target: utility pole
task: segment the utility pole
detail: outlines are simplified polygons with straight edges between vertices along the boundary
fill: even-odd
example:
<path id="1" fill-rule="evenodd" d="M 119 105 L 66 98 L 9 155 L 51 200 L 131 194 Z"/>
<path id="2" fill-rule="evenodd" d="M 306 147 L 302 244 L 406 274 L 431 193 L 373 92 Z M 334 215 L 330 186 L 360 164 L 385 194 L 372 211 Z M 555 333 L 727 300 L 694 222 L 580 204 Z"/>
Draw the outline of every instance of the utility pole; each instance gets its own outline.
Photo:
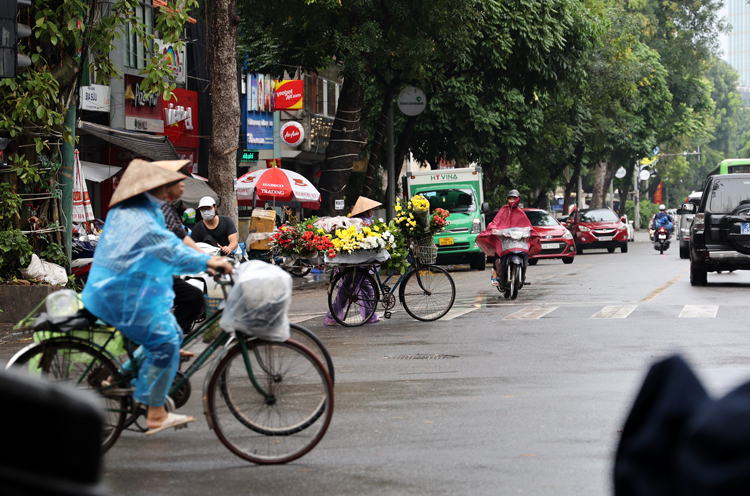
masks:
<path id="1" fill-rule="evenodd" d="M 640 171 L 639 162 L 636 162 L 636 165 L 634 169 L 634 191 L 634 219 L 635 229 L 638 230 L 640 229 L 640 224 L 639 201 L 639 180 L 638 182 Z"/>
<path id="2" fill-rule="evenodd" d="M 577 195 L 577 201 L 578 207 L 576 207 L 580 210 L 584 208 L 583 194 L 582 183 L 582 179 L 580 174 L 580 172 L 578 176 Z"/>

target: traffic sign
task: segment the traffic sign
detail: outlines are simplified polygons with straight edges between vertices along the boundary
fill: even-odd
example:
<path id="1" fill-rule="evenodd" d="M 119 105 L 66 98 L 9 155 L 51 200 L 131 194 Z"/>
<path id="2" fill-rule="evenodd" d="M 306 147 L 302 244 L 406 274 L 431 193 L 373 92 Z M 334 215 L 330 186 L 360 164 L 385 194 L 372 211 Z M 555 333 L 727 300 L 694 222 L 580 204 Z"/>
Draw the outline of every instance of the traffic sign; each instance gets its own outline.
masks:
<path id="1" fill-rule="evenodd" d="M 655 147 L 653 151 L 653 155 L 656 156 L 659 154 L 660 150 L 659 146 Z"/>
<path id="2" fill-rule="evenodd" d="M 640 173 L 639 177 L 641 181 L 645 181 L 648 180 L 651 174 L 650 173 L 648 170 L 642 170 Z"/>
<path id="3" fill-rule="evenodd" d="M 625 177 L 627 172 L 625 168 L 621 166 L 616 172 L 615 175 L 616 178 L 621 179 Z"/>

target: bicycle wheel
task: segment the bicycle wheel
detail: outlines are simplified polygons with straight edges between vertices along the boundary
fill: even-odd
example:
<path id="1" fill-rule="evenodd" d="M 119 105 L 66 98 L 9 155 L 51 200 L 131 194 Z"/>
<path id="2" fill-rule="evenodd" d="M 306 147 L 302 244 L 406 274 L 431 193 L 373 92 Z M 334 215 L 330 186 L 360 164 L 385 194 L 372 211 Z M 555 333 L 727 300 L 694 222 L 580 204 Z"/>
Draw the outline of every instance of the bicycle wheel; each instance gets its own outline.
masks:
<path id="1" fill-rule="evenodd" d="M 376 310 L 377 303 L 379 299 L 379 288 L 367 268 L 357 267 L 351 267 L 341 271 L 334 276 L 328 290 L 328 304 L 330 312 L 334 319 L 342 325 L 350 327 L 360 326 L 370 321 Z"/>
<path id="2" fill-rule="evenodd" d="M 315 447 L 325 434 L 331 420 L 333 411 L 333 388 L 330 377 L 314 354 L 301 345 L 291 340 L 282 343 L 248 339 L 246 343 L 252 378 L 248 373 L 243 354 L 241 343 L 237 342 L 220 360 L 210 378 L 206 394 L 206 409 L 211 425 L 220 441 L 236 456 L 257 464 L 283 464 L 299 458 Z M 260 387 L 268 396 L 261 394 Z"/>
<path id="3" fill-rule="evenodd" d="M 399 297 L 407 313 L 414 318 L 421 321 L 434 321 L 444 316 L 451 308 L 454 302 L 456 292 L 453 280 L 446 270 L 438 266 L 423 266 L 416 270 L 412 270 L 406 276 L 400 287 Z"/>
<path id="4" fill-rule="evenodd" d="M 513 276 L 513 280 L 511 296 L 511 300 L 515 300 L 517 298 L 521 285 L 523 284 L 522 279 L 522 274 L 521 276 L 522 269 L 520 265 L 515 265 L 509 268 L 509 270 L 512 270 L 514 274 Z"/>
<path id="5" fill-rule="evenodd" d="M 117 367 L 110 359 L 97 349 L 83 342 L 66 338 L 56 338 L 36 343 L 26 348 L 13 357 L 6 367 L 25 370 L 31 375 L 44 378 L 50 381 L 71 383 L 78 388 L 98 392 L 104 400 L 104 434 L 101 451 L 105 452 L 112 447 L 122 432 L 126 419 L 128 396 L 108 394 L 108 391 L 114 392 L 107 383 L 116 384 L 121 380 L 121 375 Z"/>
<path id="6" fill-rule="evenodd" d="M 327 349 L 318 336 L 306 328 L 295 324 L 290 324 L 290 331 L 291 339 L 303 345 L 313 352 L 325 367 L 331 379 L 332 384 L 335 384 L 334 369 L 332 359 Z"/>

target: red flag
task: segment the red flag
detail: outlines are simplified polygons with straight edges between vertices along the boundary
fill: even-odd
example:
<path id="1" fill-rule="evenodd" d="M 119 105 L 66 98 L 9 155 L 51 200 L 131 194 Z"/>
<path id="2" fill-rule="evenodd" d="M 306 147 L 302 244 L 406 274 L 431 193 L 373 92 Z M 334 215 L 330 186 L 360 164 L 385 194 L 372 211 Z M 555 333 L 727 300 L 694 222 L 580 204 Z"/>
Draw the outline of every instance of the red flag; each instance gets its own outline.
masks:
<path id="1" fill-rule="evenodd" d="M 661 204 L 663 196 L 662 195 L 662 182 L 660 182 L 654 194 L 654 201 L 653 199 L 654 204 Z"/>

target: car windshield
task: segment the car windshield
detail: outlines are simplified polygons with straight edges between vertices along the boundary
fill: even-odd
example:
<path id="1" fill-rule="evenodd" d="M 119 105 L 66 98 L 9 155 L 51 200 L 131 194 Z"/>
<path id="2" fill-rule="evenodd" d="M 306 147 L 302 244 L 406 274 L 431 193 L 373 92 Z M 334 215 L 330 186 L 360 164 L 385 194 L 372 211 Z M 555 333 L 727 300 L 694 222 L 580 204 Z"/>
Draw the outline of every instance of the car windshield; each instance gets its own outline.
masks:
<path id="1" fill-rule="evenodd" d="M 596 209 L 598 210 L 581 211 L 579 215 L 579 222 L 614 222 L 619 220 L 615 212 L 609 209 Z"/>
<path id="2" fill-rule="evenodd" d="M 526 214 L 532 226 L 554 226 L 559 224 L 555 218 L 548 213 L 544 211 L 525 211 Z"/>
<path id="3" fill-rule="evenodd" d="M 420 194 L 427 198 L 430 203 L 430 212 L 437 208 L 442 208 L 448 210 L 451 214 L 456 213 L 468 213 L 477 211 L 477 206 L 473 191 L 468 188 L 458 188 L 454 189 L 439 189 L 427 191 L 421 191 Z"/>
<path id="4" fill-rule="evenodd" d="M 707 210 L 713 213 L 730 213 L 737 207 L 742 204 L 746 204 L 750 203 L 750 180 L 742 179 L 730 179 L 728 178 L 715 180 L 712 186 L 707 207 Z"/>

